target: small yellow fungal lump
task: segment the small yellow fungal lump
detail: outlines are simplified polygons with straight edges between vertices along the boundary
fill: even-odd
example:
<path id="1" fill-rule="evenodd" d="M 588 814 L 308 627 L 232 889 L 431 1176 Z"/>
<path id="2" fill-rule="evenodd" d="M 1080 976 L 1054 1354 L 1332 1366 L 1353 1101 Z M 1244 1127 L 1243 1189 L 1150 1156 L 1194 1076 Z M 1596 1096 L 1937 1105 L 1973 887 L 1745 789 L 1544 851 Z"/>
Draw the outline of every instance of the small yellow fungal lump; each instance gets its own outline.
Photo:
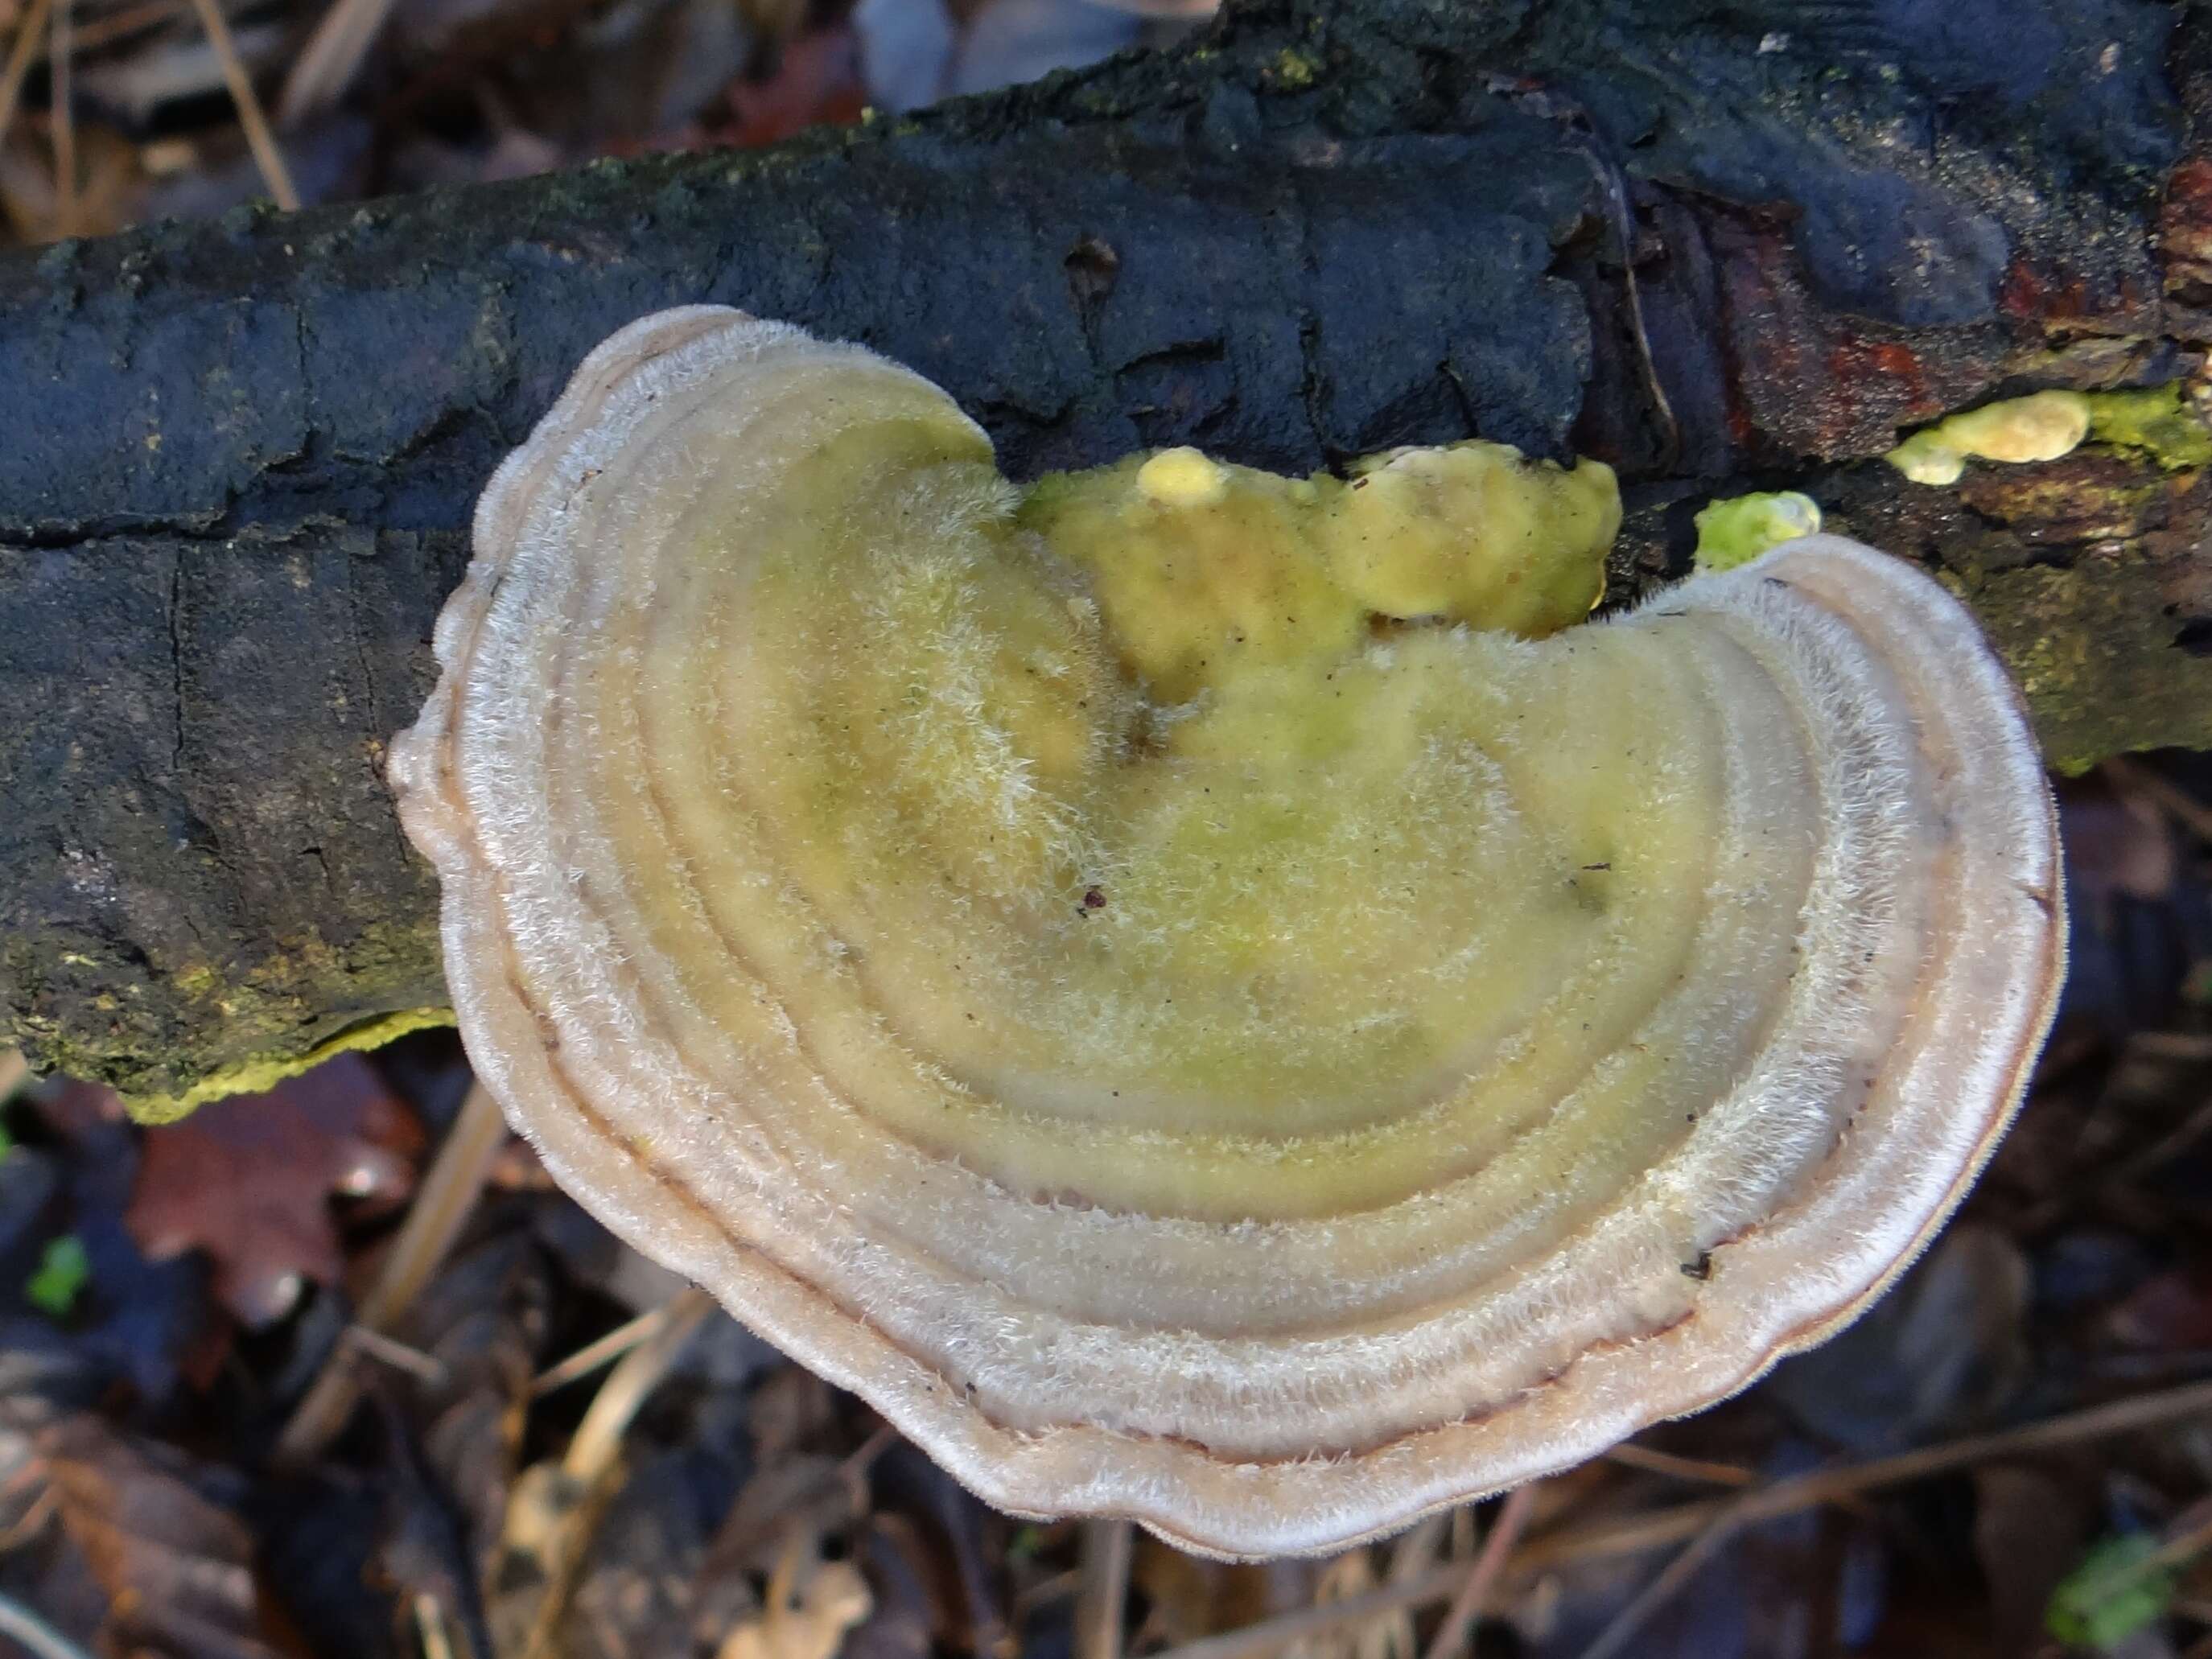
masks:
<path id="1" fill-rule="evenodd" d="M 1621 516 L 1613 472 L 1588 460 L 1568 471 L 1493 443 L 1468 442 L 1432 450 L 1399 450 L 1355 463 L 1349 480 L 1322 474 L 1298 481 L 1221 463 L 1184 447 L 1041 482 L 1021 504 L 1016 520 L 1085 573 L 1125 662 L 1157 699 L 1177 702 L 1255 668 L 1336 660 L 1366 636 L 1374 620 L 1434 619 L 1540 636 L 1583 619 L 1603 592 L 1604 562 Z"/>
<path id="2" fill-rule="evenodd" d="M 1146 501 L 1163 509 L 1195 508 L 1216 506 L 1227 496 L 1233 477 L 1231 469 L 1190 447 L 1178 447 L 1159 452 L 1140 464 L 1136 480 L 1138 493 Z"/>
<path id="3" fill-rule="evenodd" d="M 858 1390 L 970 1486 L 1014 1512 L 1127 1515 L 1193 1548 L 1239 1555 L 1333 1549 L 1586 1456 L 1646 1424 L 1715 1400 L 1864 1307 L 1942 1219 L 2004 1126 L 2050 1013 L 2063 952 L 2052 810 L 2016 696 L 1964 611 L 1910 564 L 1818 535 L 1587 623 L 1620 511 L 1610 474 L 1474 443 L 1370 458 L 1343 477 L 1279 478 L 1179 448 L 1015 488 L 981 432 L 938 387 L 868 352 L 710 307 L 649 317 L 602 345 L 483 496 L 471 569 L 439 622 L 440 685 L 391 760 L 407 831 L 440 869 L 449 990 L 476 1066 L 558 1179 L 608 1224 L 830 1379 Z"/>
<path id="4" fill-rule="evenodd" d="M 2092 403 L 2083 393 L 2054 389 L 1993 404 L 1944 420 L 1909 437 L 1886 457 L 1907 478 L 1920 483 L 1943 485 L 1957 482 L 1969 457 L 2010 464 L 2057 459 L 2074 451 L 2090 433 Z"/>
<path id="5" fill-rule="evenodd" d="M 1694 516 L 1698 538 L 1693 557 L 1698 571 L 1720 572 L 1732 569 L 1788 541 L 1819 532 L 1823 517 L 1818 503 L 1798 491 L 1757 493 L 1712 501 Z"/>

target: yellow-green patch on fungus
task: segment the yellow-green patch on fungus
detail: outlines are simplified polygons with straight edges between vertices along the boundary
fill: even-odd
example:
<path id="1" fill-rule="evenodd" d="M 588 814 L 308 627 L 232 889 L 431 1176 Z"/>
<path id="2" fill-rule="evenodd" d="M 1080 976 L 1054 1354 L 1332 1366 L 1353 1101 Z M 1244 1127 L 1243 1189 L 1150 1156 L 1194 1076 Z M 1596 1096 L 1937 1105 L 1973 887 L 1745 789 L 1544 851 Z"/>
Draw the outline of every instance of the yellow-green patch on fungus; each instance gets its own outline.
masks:
<path id="1" fill-rule="evenodd" d="M 1754 493 L 1712 501 L 1695 515 L 1698 541 L 1693 557 L 1697 570 L 1717 572 L 1733 569 L 1785 541 L 1819 532 L 1822 524 L 1821 510 L 1813 499 L 1797 491 Z"/>
<path id="2" fill-rule="evenodd" d="M 1394 451 L 1354 462 L 1346 478 L 1324 473 L 1297 480 L 1223 463 L 1182 447 L 1040 481 L 1018 507 L 1015 521 L 1085 574 L 1120 657 L 1157 699 L 1172 704 L 1257 670 L 1339 659 L 1366 638 L 1373 622 L 1428 619 L 1539 637 L 1583 619 L 1602 594 L 1605 556 L 1618 530 L 1621 510 L 1612 471 L 1589 460 L 1571 470 L 1526 459 L 1508 447 L 1475 441 L 1437 449 Z"/>

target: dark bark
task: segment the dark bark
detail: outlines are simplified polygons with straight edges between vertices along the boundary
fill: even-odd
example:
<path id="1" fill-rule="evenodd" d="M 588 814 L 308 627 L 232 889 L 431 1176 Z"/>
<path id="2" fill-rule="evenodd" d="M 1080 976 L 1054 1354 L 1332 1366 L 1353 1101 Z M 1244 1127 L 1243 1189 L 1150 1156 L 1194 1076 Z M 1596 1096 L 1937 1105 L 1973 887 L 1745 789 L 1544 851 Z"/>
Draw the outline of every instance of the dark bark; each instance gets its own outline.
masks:
<path id="1" fill-rule="evenodd" d="M 867 343 L 936 378 L 992 428 L 1018 475 L 1186 441 L 1243 461 L 1304 470 L 1384 445 L 1482 434 L 1545 453 L 1595 453 L 1623 468 L 1632 511 L 1618 572 L 1624 592 L 1683 567 L 1693 510 L 1721 487 L 1808 489 L 1841 527 L 1951 572 L 2022 672 L 2054 759 L 2080 765 L 2122 747 L 2212 740 L 2212 501 L 2199 473 L 2104 449 L 2052 468 L 1978 469 L 1954 490 L 1906 485 L 1877 458 L 1899 429 L 2000 392 L 2166 381 L 2194 370 L 2212 285 L 2212 175 L 2195 135 L 2208 20 L 2151 0 L 1285 0 L 1247 6 L 1191 48 L 761 153 L 669 158 L 419 198 L 149 230 L 0 260 L 0 998 L 33 1059 L 155 1093 L 441 998 L 432 879 L 402 842 L 378 772 L 383 743 L 428 690 L 429 623 L 462 567 L 471 498 L 590 345 L 623 321 L 667 304 L 718 300 Z"/>

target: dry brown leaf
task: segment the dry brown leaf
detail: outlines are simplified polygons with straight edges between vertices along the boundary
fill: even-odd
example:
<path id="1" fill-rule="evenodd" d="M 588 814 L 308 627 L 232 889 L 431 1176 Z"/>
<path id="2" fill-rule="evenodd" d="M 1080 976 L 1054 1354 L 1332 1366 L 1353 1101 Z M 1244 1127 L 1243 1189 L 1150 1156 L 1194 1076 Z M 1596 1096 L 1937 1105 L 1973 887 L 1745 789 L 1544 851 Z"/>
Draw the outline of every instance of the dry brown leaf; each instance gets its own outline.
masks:
<path id="1" fill-rule="evenodd" d="M 275 1659 L 279 1650 L 264 1638 L 264 1609 L 253 1571 L 252 1537 L 240 1518 L 204 1497 L 161 1462 L 94 1415 L 77 1414 L 58 1419 L 40 1438 L 62 1524 L 87 1561 L 110 1601 L 102 1647 L 118 1653 L 190 1656 L 190 1659 Z"/>
<path id="2" fill-rule="evenodd" d="M 329 1201 L 332 1194 L 392 1200 L 404 1195 L 422 1134 L 411 1112 L 361 1055 L 339 1056 L 265 1093 L 216 1100 L 178 1122 L 148 1130 L 139 1176 L 125 1222 L 143 1252 L 155 1261 L 199 1248 L 212 1258 L 217 1296 L 243 1322 L 256 1327 L 280 1316 L 293 1304 L 304 1279 L 328 1285 L 340 1278 L 344 1264 Z"/>

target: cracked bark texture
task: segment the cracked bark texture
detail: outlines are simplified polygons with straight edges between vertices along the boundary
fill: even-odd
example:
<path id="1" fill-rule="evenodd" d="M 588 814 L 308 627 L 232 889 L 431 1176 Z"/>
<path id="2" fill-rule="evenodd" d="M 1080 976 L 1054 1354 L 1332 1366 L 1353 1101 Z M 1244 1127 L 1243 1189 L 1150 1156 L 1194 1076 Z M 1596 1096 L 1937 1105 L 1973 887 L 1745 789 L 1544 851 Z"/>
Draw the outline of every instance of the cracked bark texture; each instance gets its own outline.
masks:
<path id="1" fill-rule="evenodd" d="M 1936 566 L 1975 605 L 2022 678 L 2052 759 L 2076 766 L 2124 747 L 2212 741 L 2212 485 L 2146 453 L 2089 449 L 2051 467 L 1977 468 L 1953 489 L 1905 485 L 1878 457 L 1900 429 L 1988 397 L 2046 386 L 2105 387 L 2194 377 L 2212 326 L 2212 19 L 2156 0 L 1256 0 L 1183 49 L 767 151 L 670 157 L 420 198 L 149 229 L 0 261 L 0 1005 L 32 1058 L 152 1097 L 441 999 L 432 877 L 403 842 L 379 773 L 384 743 L 428 689 L 430 623 L 463 567 L 471 499 L 592 343 L 649 309 L 715 300 L 865 342 L 935 378 L 989 427 L 1017 476 L 1184 441 L 1249 463 L 1305 470 L 1382 446 L 1483 435 L 1546 454 L 1595 453 L 1620 467 L 1631 509 L 1615 574 L 1622 595 L 1684 568 L 1697 506 L 1747 487 L 1808 489 L 1838 527 Z"/>

